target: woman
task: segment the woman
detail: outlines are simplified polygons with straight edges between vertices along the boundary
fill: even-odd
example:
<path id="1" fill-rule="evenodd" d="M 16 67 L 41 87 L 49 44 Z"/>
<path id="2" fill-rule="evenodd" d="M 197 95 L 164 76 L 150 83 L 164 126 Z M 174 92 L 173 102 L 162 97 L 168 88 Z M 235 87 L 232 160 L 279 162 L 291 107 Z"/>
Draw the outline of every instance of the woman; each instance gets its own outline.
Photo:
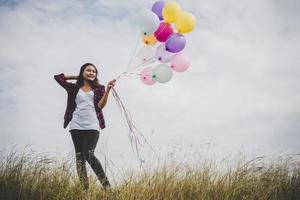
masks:
<path id="1" fill-rule="evenodd" d="M 106 87 L 100 84 L 97 77 L 98 71 L 94 65 L 90 63 L 86 63 L 81 68 L 78 76 L 66 76 L 62 73 L 54 76 L 54 79 L 67 91 L 68 95 L 67 106 L 64 117 L 64 127 L 65 129 L 70 122 L 69 131 L 71 134 L 75 149 L 76 155 L 76 167 L 79 178 L 85 190 L 88 190 L 89 186 L 86 167 L 86 160 L 89 163 L 105 190 L 111 187 L 100 162 L 94 154 L 94 151 L 98 141 L 100 129 L 105 129 L 105 122 L 102 110 L 106 105 L 109 93 L 112 87 L 114 87 L 116 80 L 110 81 Z M 77 80 L 76 84 L 66 81 L 72 79 Z"/>

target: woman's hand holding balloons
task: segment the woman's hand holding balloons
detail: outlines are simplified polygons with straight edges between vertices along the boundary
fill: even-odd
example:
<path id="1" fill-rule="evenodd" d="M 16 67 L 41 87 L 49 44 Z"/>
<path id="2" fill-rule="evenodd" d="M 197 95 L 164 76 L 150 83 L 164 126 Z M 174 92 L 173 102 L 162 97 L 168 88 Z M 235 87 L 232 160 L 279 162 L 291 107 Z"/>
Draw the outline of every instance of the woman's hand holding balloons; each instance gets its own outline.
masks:
<path id="1" fill-rule="evenodd" d="M 110 81 L 109 82 L 107 85 L 107 90 L 109 90 L 115 86 L 116 79 L 114 79 Z"/>
<path id="2" fill-rule="evenodd" d="M 104 94 L 98 103 L 98 107 L 101 109 L 103 109 L 105 106 L 107 102 L 108 96 L 111 88 L 113 88 L 115 84 L 116 80 L 114 79 L 110 81 L 109 82 L 107 85 L 106 90 Z"/>

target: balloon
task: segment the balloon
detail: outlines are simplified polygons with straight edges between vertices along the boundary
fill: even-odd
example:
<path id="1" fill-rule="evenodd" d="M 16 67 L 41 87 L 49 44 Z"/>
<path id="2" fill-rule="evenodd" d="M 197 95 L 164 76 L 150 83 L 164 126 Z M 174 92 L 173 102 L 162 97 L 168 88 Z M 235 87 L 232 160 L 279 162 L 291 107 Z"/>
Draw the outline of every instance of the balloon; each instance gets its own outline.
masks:
<path id="1" fill-rule="evenodd" d="M 164 22 L 161 22 L 159 27 L 154 33 L 155 36 L 157 40 L 161 42 L 165 42 L 169 36 L 173 33 L 173 29 L 172 29 L 171 25 Z"/>
<path id="2" fill-rule="evenodd" d="M 187 55 L 186 57 L 182 52 L 177 54 L 171 59 L 171 67 L 174 71 L 178 72 L 182 72 L 186 71 L 189 67 L 190 66 L 190 62 L 188 58 L 187 59 Z"/>
<path id="3" fill-rule="evenodd" d="M 154 68 L 153 72 L 153 76 L 152 76 L 154 80 L 160 83 L 164 83 L 169 81 L 172 78 L 173 72 L 170 67 L 165 64 L 160 64 Z"/>
<path id="4" fill-rule="evenodd" d="M 136 63 L 133 63 L 134 66 L 143 64 L 147 63 L 148 64 L 155 62 L 155 53 L 153 49 L 149 46 L 142 46 L 144 47 L 140 48 L 137 54 L 136 59 L 137 57 Z"/>
<path id="5" fill-rule="evenodd" d="M 141 73 L 140 78 L 143 83 L 147 85 L 152 85 L 156 83 L 156 81 L 152 79 L 153 69 L 152 67 L 147 67 L 143 69 Z"/>
<path id="6" fill-rule="evenodd" d="M 181 12 L 179 16 L 176 22 L 175 21 L 176 28 L 179 33 L 187 33 L 191 32 L 194 28 L 196 24 L 196 20 L 194 16 L 190 13 L 185 12 Z"/>
<path id="7" fill-rule="evenodd" d="M 156 48 L 156 50 L 155 55 L 158 60 L 164 63 L 166 63 L 170 61 L 176 54 L 172 53 L 168 51 L 167 52 L 164 44 L 162 44 Z"/>
<path id="8" fill-rule="evenodd" d="M 154 35 L 154 34 L 144 36 L 146 35 L 142 34 L 142 39 L 144 43 L 144 44 L 148 45 L 152 45 L 156 44 L 157 40 L 155 36 Z"/>
<path id="9" fill-rule="evenodd" d="M 140 27 L 141 31 L 147 34 L 153 33 L 159 26 L 159 18 L 152 12 L 149 10 L 145 9 L 139 12 L 137 22 Z"/>
<path id="10" fill-rule="evenodd" d="M 158 16 L 160 20 L 163 20 L 162 11 L 163 8 L 166 2 L 164 1 L 158 1 L 154 3 L 152 7 L 152 11 Z"/>
<path id="11" fill-rule="evenodd" d="M 168 39 L 165 44 L 166 46 L 166 50 L 170 52 L 176 53 L 179 52 L 184 49 L 186 43 L 185 39 L 183 35 L 178 33 L 173 33 Z"/>
<path id="12" fill-rule="evenodd" d="M 162 13 L 164 21 L 168 23 L 171 23 L 176 21 L 178 17 L 181 12 L 181 8 L 179 4 L 175 2 L 168 2 L 168 4 L 167 2 L 163 8 Z"/>

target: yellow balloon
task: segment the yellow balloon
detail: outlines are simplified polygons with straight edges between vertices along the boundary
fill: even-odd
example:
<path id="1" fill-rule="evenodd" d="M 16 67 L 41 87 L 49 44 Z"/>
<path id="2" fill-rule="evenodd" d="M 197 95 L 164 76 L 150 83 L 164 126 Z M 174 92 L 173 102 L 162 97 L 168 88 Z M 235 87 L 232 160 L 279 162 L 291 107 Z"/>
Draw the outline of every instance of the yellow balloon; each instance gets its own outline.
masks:
<path id="1" fill-rule="evenodd" d="M 181 12 L 179 16 L 175 23 L 177 31 L 180 33 L 187 33 L 191 32 L 194 28 L 196 24 L 196 20 L 194 16 L 190 13 L 186 12 Z"/>
<path id="2" fill-rule="evenodd" d="M 142 39 L 144 43 L 144 44 L 148 45 L 152 45 L 156 44 L 157 40 L 155 36 L 153 35 L 155 34 L 147 35 L 142 34 Z"/>
<path id="3" fill-rule="evenodd" d="M 162 12 L 163 18 L 166 23 L 171 23 L 176 21 L 181 12 L 181 8 L 179 4 L 175 2 L 168 2 L 168 4 L 167 2 L 163 8 Z"/>

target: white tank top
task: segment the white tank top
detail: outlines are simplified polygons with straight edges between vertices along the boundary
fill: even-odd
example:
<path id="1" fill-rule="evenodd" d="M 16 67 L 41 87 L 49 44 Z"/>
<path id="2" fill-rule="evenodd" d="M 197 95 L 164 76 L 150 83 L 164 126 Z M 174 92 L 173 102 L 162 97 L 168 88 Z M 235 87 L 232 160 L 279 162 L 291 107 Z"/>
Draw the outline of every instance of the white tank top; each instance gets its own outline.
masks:
<path id="1" fill-rule="evenodd" d="M 96 130 L 100 131 L 99 123 L 96 114 L 94 103 L 94 93 L 93 91 L 85 92 L 80 88 L 76 96 L 75 102 L 77 103 L 76 108 L 74 112 L 73 111 L 73 116 L 71 121 L 70 123 L 69 130 L 75 129 L 84 130 Z"/>

